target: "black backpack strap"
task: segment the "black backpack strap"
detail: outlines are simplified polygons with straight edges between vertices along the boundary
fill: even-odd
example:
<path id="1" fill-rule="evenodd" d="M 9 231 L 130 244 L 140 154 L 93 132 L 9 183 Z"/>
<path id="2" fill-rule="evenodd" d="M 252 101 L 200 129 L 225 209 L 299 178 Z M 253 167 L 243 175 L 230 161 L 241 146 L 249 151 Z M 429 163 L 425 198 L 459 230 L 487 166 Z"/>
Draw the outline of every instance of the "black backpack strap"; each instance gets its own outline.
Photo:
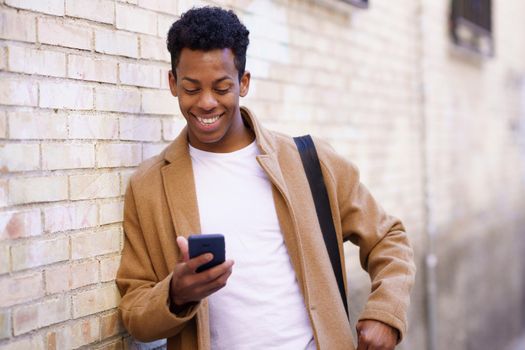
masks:
<path id="1" fill-rule="evenodd" d="M 346 294 L 343 279 L 343 273 L 336 232 L 330 207 L 329 199 L 322 173 L 320 164 L 315 146 L 310 135 L 306 135 L 299 137 L 294 137 L 309 184 L 314 201 L 318 219 L 323 235 L 324 240 L 330 259 L 340 294 L 347 316 L 349 315 Z"/>

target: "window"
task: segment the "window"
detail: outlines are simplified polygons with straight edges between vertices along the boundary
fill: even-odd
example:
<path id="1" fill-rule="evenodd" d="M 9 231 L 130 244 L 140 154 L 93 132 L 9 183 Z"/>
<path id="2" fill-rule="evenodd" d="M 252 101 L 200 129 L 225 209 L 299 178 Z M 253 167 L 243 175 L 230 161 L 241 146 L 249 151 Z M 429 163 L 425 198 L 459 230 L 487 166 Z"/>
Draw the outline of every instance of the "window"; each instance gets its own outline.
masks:
<path id="1" fill-rule="evenodd" d="M 492 11 L 491 0 L 453 0 L 451 12 L 451 32 L 452 38 L 455 44 L 485 56 L 493 56 L 492 21 Z"/>
<path id="2" fill-rule="evenodd" d="M 363 8 L 367 8 L 369 6 L 368 1 L 369 0 L 343 0 L 343 1 L 351 4 L 355 6 Z"/>

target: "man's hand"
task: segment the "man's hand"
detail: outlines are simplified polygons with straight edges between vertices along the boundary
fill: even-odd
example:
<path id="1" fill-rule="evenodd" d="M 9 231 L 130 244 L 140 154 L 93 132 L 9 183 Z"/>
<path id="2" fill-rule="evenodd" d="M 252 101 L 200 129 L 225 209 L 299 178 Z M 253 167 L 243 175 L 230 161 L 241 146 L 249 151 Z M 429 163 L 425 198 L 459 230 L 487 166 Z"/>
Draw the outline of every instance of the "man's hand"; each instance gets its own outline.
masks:
<path id="1" fill-rule="evenodd" d="M 170 296 L 172 304 L 177 308 L 191 302 L 197 302 L 224 287 L 228 279 L 232 272 L 233 260 L 227 260 L 223 263 L 200 273 L 196 273 L 196 269 L 201 265 L 211 261 L 213 257 L 211 253 L 206 253 L 189 260 L 188 243 L 187 238 L 181 237 L 177 237 L 177 242 L 182 254 L 182 261 L 177 264 L 174 270 L 170 288 Z"/>
<path id="2" fill-rule="evenodd" d="M 372 320 L 363 320 L 358 322 L 357 326 L 356 326 L 358 338 L 358 345 L 357 350 L 393 350 L 397 344 L 398 336 L 398 330 L 380 321 Z"/>

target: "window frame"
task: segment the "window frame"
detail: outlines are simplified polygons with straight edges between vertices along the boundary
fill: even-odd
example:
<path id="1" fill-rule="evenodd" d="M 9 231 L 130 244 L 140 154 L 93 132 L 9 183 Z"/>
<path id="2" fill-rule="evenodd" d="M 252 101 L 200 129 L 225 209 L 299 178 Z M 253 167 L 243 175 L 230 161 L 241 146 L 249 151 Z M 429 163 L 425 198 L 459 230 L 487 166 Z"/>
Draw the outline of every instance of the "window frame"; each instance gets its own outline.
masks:
<path id="1" fill-rule="evenodd" d="M 368 8 L 369 6 L 369 1 L 367 0 L 342 0 L 342 1 L 350 4 L 356 7 L 363 8 Z"/>
<path id="2" fill-rule="evenodd" d="M 450 33 L 454 44 L 484 57 L 494 57 L 494 46 L 492 21 L 493 8 L 491 0 L 451 0 L 450 23 Z M 480 10 L 474 9 L 475 2 L 479 2 Z"/>

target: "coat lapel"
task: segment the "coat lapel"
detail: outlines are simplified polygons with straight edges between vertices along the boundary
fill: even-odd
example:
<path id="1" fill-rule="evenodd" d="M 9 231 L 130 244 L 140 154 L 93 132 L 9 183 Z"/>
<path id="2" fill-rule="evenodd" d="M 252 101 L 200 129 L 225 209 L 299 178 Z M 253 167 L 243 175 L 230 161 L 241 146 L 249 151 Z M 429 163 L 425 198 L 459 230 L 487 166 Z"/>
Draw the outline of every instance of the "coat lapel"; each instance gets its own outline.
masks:
<path id="1" fill-rule="evenodd" d="M 200 224 L 194 179 L 191 160 L 186 139 L 187 135 L 186 130 L 183 130 L 166 151 L 165 158 L 169 163 L 162 168 L 162 173 L 163 183 L 170 212 L 175 229 L 177 235 L 187 237 L 191 234 L 195 234 L 200 233 Z"/>
<path id="2" fill-rule="evenodd" d="M 257 158 L 261 166 L 265 171 L 269 177 L 273 185 L 273 196 L 276 208 L 276 212 L 290 259 L 303 293 L 305 295 L 304 284 L 304 272 L 302 268 L 300 245 L 301 247 L 300 238 L 296 235 L 297 229 L 295 219 L 296 217 L 291 204 L 285 180 L 276 157 L 271 155 L 262 155 Z"/>
<path id="3" fill-rule="evenodd" d="M 296 220 L 297 216 L 293 209 L 286 179 L 288 174 L 283 174 L 282 165 L 279 161 L 276 149 L 275 150 L 276 143 L 272 134 L 258 124 L 257 120 L 248 109 L 242 108 L 241 110 L 246 121 L 255 133 L 257 144 L 262 154 L 257 156 L 257 160 L 264 171 L 265 171 L 273 185 L 273 196 L 279 221 L 288 253 L 304 296 L 306 299 L 305 280 L 303 262 L 301 238 L 297 235 L 298 229 Z"/>
<path id="4" fill-rule="evenodd" d="M 176 235 L 187 237 L 192 234 L 197 234 L 201 233 L 200 223 L 194 178 L 191 159 L 189 154 L 187 138 L 187 131 L 185 128 L 168 148 L 165 153 L 165 159 L 169 162 L 161 169 L 165 193 Z M 197 328 L 199 349 L 210 349 L 209 320 L 207 301 L 203 299 L 203 304 L 197 314 Z"/>

